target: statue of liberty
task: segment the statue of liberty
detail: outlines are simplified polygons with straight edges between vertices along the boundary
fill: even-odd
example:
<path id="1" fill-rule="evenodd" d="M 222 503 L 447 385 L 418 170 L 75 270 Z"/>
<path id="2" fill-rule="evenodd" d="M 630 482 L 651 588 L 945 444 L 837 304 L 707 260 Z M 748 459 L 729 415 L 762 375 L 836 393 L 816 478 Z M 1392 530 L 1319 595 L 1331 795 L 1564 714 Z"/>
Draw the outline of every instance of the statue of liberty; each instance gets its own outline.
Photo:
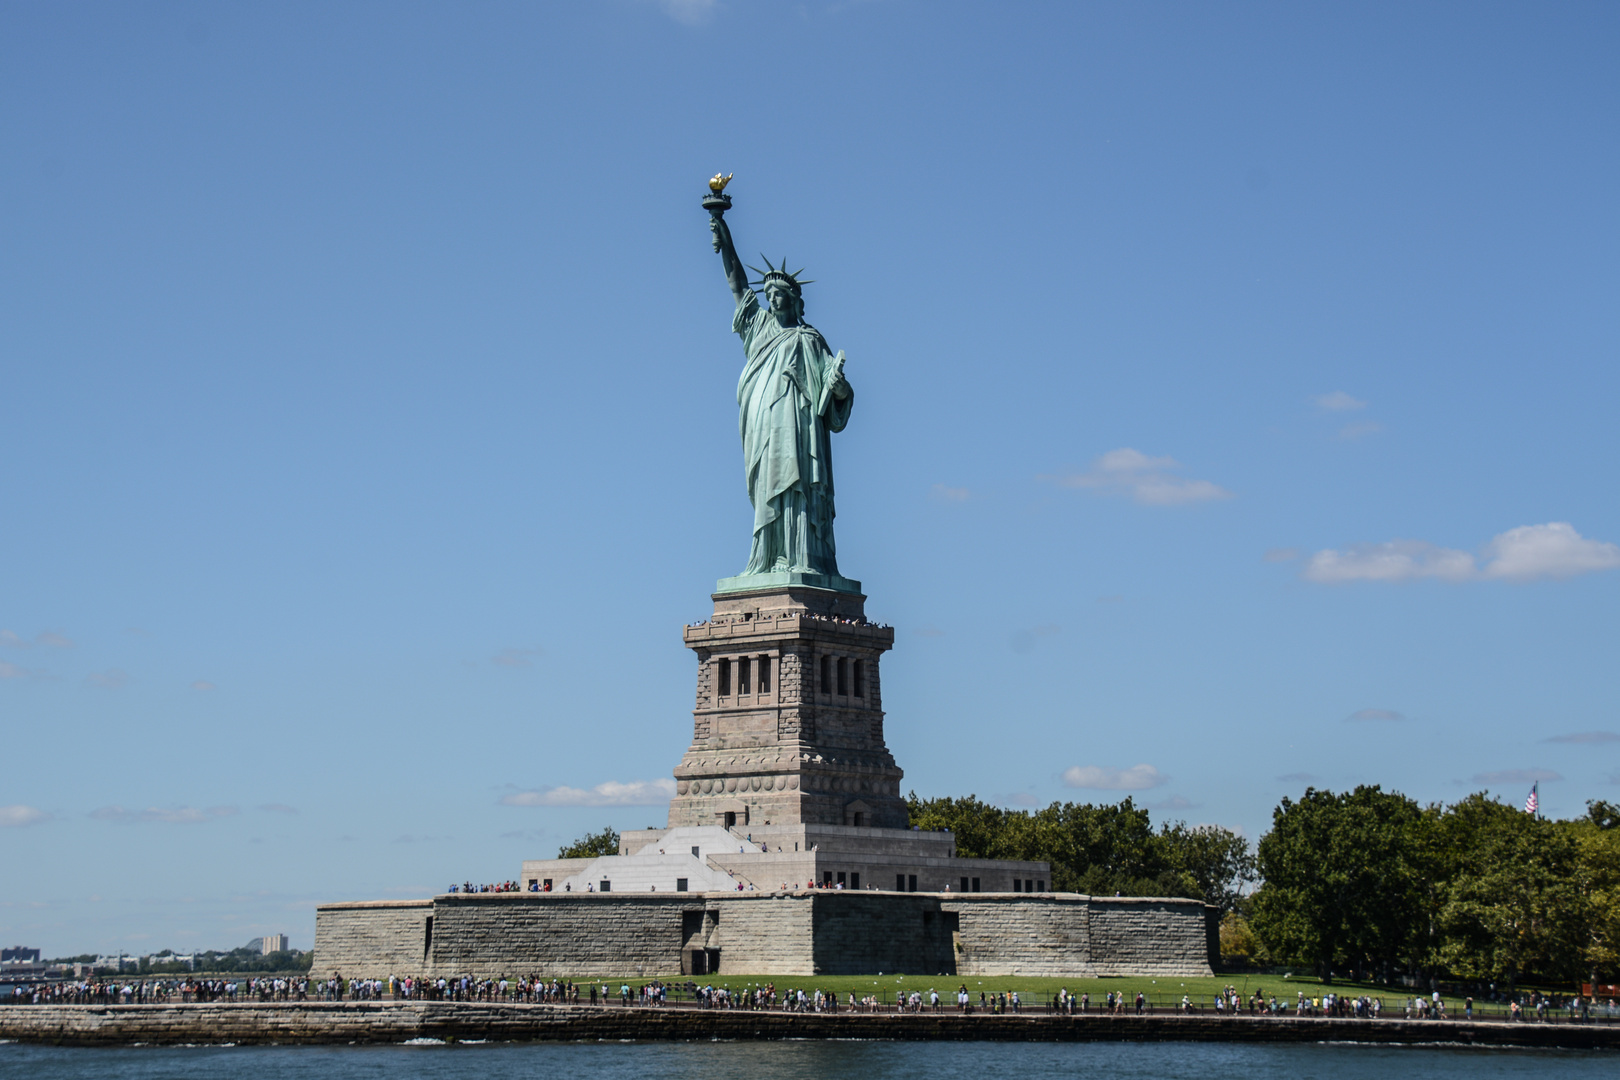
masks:
<path id="1" fill-rule="evenodd" d="M 721 191 L 725 182 L 717 177 L 705 206 L 710 208 L 714 250 L 721 254 L 724 271 L 736 303 L 731 329 L 741 337 L 747 360 L 738 382 L 739 430 L 743 446 L 746 486 L 754 511 L 751 552 L 741 577 L 785 572 L 839 578 L 833 530 L 834 496 L 830 435 L 845 428 L 852 410 L 853 392 L 843 373 L 844 353 L 832 354 L 822 335 L 805 321 L 800 274 L 767 262 L 756 284 L 763 287 L 766 307 L 761 306 L 735 250 L 722 210 L 731 202 Z M 732 578 L 721 587 L 747 587 Z"/>

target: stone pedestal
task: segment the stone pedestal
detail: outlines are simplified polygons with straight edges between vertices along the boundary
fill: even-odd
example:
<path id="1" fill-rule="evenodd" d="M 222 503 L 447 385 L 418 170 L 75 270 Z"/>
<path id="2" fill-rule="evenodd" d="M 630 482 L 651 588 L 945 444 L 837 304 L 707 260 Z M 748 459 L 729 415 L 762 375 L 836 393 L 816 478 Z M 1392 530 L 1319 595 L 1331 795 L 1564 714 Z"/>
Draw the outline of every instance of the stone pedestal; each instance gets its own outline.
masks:
<path id="1" fill-rule="evenodd" d="M 712 619 L 685 629 L 684 638 L 699 660 L 693 741 L 675 771 L 677 794 L 670 807 L 669 826 L 712 825 L 736 827 L 798 824 L 906 828 L 908 812 L 899 792 L 903 774 L 885 745 L 879 667 L 882 654 L 893 647 L 893 629 L 866 622 L 862 594 L 774 581 L 767 587 L 716 592 Z"/>

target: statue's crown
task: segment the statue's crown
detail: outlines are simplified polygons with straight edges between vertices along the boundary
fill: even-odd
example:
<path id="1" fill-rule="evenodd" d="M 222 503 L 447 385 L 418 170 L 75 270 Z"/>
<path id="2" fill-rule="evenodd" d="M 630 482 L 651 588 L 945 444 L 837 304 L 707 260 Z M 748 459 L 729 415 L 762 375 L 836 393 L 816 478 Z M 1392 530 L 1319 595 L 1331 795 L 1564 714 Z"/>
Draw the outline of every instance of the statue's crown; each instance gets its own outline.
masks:
<path id="1" fill-rule="evenodd" d="M 800 280 L 797 275 L 804 272 L 803 268 L 794 272 L 787 272 L 785 268 L 787 263 L 785 255 L 780 266 L 773 266 L 770 260 L 762 254 L 761 259 L 765 261 L 768 269 L 763 271 L 751 266 L 747 268 L 754 273 L 761 275 L 760 279 L 749 284 L 766 287 L 774 283 L 787 286 L 797 295 L 801 295 L 801 285 L 813 283 L 813 279 Z"/>

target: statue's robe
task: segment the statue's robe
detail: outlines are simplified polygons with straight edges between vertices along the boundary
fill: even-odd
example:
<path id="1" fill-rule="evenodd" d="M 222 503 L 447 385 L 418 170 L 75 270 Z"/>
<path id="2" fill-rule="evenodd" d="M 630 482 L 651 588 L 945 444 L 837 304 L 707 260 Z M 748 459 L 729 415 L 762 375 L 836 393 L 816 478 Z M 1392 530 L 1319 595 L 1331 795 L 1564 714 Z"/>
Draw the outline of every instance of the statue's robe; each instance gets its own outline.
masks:
<path id="1" fill-rule="evenodd" d="M 840 400 L 831 395 L 838 366 L 822 335 L 810 325 L 782 326 L 750 290 L 738 301 L 732 329 L 740 335 L 748 358 L 738 383 L 739 429 L 744 451 L 746 486 L 754 508 L 753 541 L 745 575 L 785 570 L 837 575 L 833 533 L 834 497 L 830 434 L 844 429 L 853 406 L 853 392 Z"/>

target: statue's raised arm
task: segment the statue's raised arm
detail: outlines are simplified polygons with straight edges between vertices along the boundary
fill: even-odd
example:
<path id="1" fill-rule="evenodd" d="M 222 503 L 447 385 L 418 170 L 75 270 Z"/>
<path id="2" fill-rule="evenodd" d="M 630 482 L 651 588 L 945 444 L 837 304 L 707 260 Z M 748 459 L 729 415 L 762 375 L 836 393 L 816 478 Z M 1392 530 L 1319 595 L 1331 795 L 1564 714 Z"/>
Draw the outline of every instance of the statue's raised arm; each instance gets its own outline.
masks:
<path id="1" fill-rule="evenodd" d="M 714 250 L 721 255 L 723 269 L 734 299 L 740 300 L 745 292 L 749 289 L 746 270 L 737 255 L 728 226 L 721 215 L 713 215 L 710 222 Z"/>

